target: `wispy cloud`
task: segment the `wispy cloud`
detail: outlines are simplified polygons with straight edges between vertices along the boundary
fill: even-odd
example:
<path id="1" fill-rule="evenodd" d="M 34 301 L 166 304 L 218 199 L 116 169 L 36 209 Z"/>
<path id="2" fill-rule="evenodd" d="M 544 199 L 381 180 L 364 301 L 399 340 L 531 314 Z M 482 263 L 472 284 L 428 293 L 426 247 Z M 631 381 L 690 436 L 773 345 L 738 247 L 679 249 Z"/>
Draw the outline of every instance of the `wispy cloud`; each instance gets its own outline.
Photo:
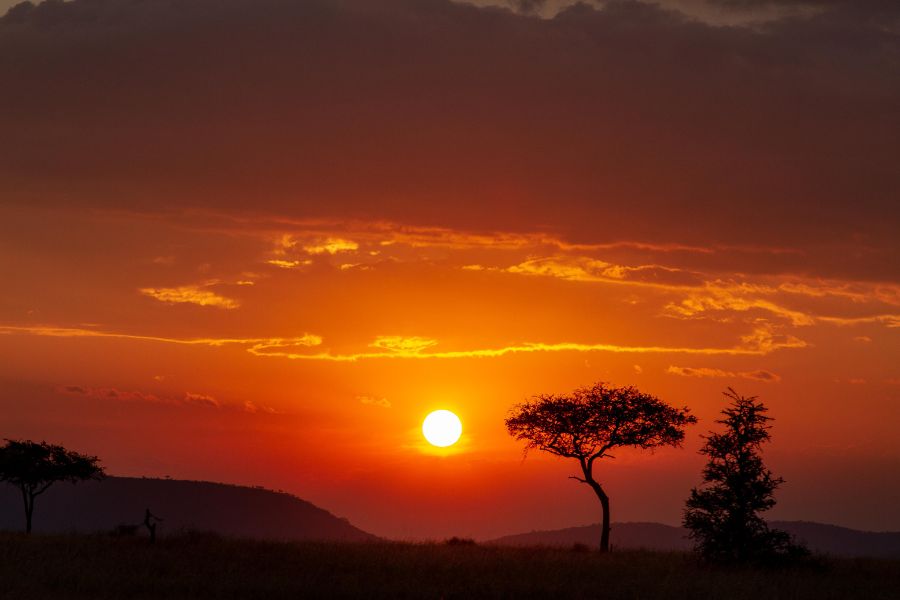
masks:
<path id="1" fill-rule="evenodd" d="M 369 347 L 376 348 L 398 353 L 418 353 L 437 344 L 436 340 L 420 337 L 384 336 L 379 336 L 374 341 L 369 344 Z"/>
<path id="2" fill-rule="evenodd" d="M 217 399 L 210 395 L 190 392 L 186 392 L 184 396 L 183 401 L 187 404 L 217 408 L 221 406 Z"/>
<path id="3" fill-rule="evenodd" d="M 177 407 L 194 407 L 219 410 L 238 410 L 253 414 L 275 414 L 279 413 L 274 408 L 248 400 L 241 403 L 232 403 L 222 402 L 211 394 L 194 392 L 189 391 L 182 394 L 162 393 L 156 393 L 138 390 L 124 390 L 112 387 L 93 387 L 78 385 L 63 385 L 56 388 L 57 393 L 99 400 L 159 404 Z"/>
<path id="4" fill-rule="evenodd" d="M 273 259 L 269 259 L 265 263 L 275 266 L 286 269 L 290 269 L 295 268 L 301 266 L 307 266 L 313 262 L 309 260 L 295 260 Z"/>
<path id="5" fill-rule="evenodd" d="M 331 237 L 321 241 L 304 246 L 303 249 L 308 253 L 313 255 L 326 254 L 333 255 L 342 252 L 348 252 L 358 250 L 359 244 L 351 240 L 344 239 L 335 237 Z"/>
<path id="6" fill-rule="evenodd" d="M 69 395 L 74 395 L 103 400 L 151 403 L 184 406 L 195 406 L 218 409 L 222 407 L 221 403 L 212 396 L 207 394 L 188 392 L 179 397 L 166 395 L 160 395 L 155 393 L 137 390 L 124 390 L 112 387 L 92 387 L 76 385 L 65 385 L 57 387 L 57 392 Z"/>
<path id="7" fill-rule="evenodd" d="M 792 335 L 776 335 L 770 326 L 762 326 L 741 337 L 741 344 L 731 347 L 681 347 L 659 346 L 629 346 L 601 343 L 590 344 L 569 342 L 553 343 L 534 342 L 491 348 L 424 351 L 436 345 L 438 341 L 425 338 L 403 338 L 391 336 L 380 337 L 368 347 L 386 350 L 381 352 L 335 353 L 328 352 L 312 353 L 290 353 L 277 345 L 256 345 L 248 351 L 259 356 L 273 356 L 301 360 L 317 360 L 341 362 L 353 362 L 361 360 L 390 358 L 419 359 L 495 358 L 510 355 L 534 353 L 575 352 L 591 352 L 716 355 L 765 355 L 781 349 L 807 347 L 806 342 Z"/>
<path id="8" fill-rule="evenodd" d="M 174 344 L 219 347 L 229 345 L 236 345 L 247 346 L 251 349 L 274 346 L 281 347 L 309 347 L 321 345 L 323 341 L 322 337 L 314 334 L 306 333 L 300 336 L 291 337 L 247 338 L 179 338 L 123 333 L 80 328 L 48 326 L 43 325 L 35 326 L 20 326 L 0 325 L 0 335 L 32 335 L 46 337 L 73 338 L 108 338 Z"/>
<path id="9" fill-rule="evenodd" d="M 796 326 L 807 326 L 815 324 L 815 317 L 802 311 L 787 308 L 760 296 L 771 293 L 771 288 L 760 285 L 715 282 L 706 284 L 703 288 L 688 293 L 687 297 L 680 301 L 667 304 L 664 309 L 665 315 L 683 318 L 695 318 L 709 312 L 747 312 L 753 310 L 760 310 L 786 319 Z"/>
<path id="10" fill-rule="evenodd" d="M 245 400 L 242 406 L 244 411 L 253 414 L 261 413 L 272 414 L 278 414 L 279 411 L 269 406 L 259 404 L 255 402 L 250 400 Z"/>
<path id="11" fill-rule="evenodd" d="M 684 289 L 696 285 L 701 281 L 699 275 L 681 269 L 654 264 L 634 265 L 623 265 L 583 256 L 554 256 L 550 257 L 532 258 L 504 269 L 508 273 L 526 275 L 552 277 L 569 281 L 629 284 L 672 290 Z"/>
<path id="12" fill-rule="evenodd" d="M 710 378 L 739 378 L 760 381 L 769 383 L 781 381 L 781 377 L 775 373 L 765 370 L 743 371 L 729 371 L 715 368 L 699 367 L 690 367 L 670 366 L 666 369 L 666 373 L 687 377 Z"/>
<path id="13" fill-rule="evenodd" d="M 374 396 L 366 395 L 357 396 L 357 399 L 361 404 L 379 407 L 382 408 L 391 408 L 392 406 L 391 402 L 385 398 L 378 398 Z"/>
<path id="14" fill-rule="evenodd" d="M 817 317 L 821 321 L 841 326 L 847 326 L 863 324 L 881 324 L 889 328 L 896 328 L 900 327 L 900 315 L 890 314 L 885 314 L 881 315 L 876 315 L 861 317 Z"/>
<path id="15" fill-rule="evenodd" d="M 190 285 L 171 288 L 141 288 L 139 292 L 168 304 L 177 304 L 186 303 L 225 309 L 236 309 L 241 305 L 238 301 L 220 295 L 210 290 L 197 285 Z"/>
<path id="16" fill-rule="evenodd" d="M 283 338 L 196 338 L 182 339 L 140 335 L 73 328 L 41 326 L 34 327 L 12 326 L 0 326 L 0 334 L 13 335 L 32 335 L 69 338 L 105 338 L 215 347 L 227 345 L 242 345 L 254 356 L 341 362 L 353 362 L 366 359 L 434 359 L 493 358 L 516 354 L 570 352 L 592 352 L 717 355 L 765 355 L 782 349 L 803 348 L 807 346 L 806 342 L 792 335 L 776 334 L 771 326 L 760 326 L 740 338 L 742 343 L 731 347 L 626 346 L 617 344 L 564 342 L 555 343 L 529 342 L 501 347 L 446 350 L 428 350 L 438 344 L 437 340 L 419 337 L 379 336 L 367 346 L 377 351 L 358 352 L 356 353 L 308 352 L 307 348 L 322 345 L 322 337 L 312 334 Z"/>

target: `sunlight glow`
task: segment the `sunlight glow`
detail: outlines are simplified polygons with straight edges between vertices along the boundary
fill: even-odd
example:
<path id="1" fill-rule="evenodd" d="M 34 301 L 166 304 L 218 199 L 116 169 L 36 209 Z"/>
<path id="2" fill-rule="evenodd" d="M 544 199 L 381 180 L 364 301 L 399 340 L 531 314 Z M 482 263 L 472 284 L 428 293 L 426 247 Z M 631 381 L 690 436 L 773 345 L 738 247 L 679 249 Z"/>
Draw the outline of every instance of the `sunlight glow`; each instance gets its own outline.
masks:
<path id="1" fill-rule="evenodd" d="M 462 425 L 460 419 L 453 413 L 447 410 L 438 410 L 429 414 L 425 419 L 422 426 L 423 434 L 427 441 L 434 446 L 441 447 L 451 446 L 459 440 L 462 432 Z"/>

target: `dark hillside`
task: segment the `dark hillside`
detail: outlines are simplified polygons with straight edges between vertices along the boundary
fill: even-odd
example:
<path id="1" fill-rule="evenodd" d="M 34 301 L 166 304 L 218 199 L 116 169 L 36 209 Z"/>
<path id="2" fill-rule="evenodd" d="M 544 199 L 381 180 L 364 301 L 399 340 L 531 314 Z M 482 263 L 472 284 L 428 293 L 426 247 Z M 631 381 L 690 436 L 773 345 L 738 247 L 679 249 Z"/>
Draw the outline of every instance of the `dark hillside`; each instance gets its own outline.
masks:
<path id="1" fill-rule="evenodd" d="M 772 521 L 772 526 L 789 532 L 816 552 L 838 556 L 900 558 L 900 532 L 869 532 L 807 521 Z M 685 529 L 657 523 L 613 523 L 611 531 L 611 544 L 617 548 L 662 550 L 669 551 L 690 549 L 691 545 Z M 600 535 L 600 524 L 546 531 L 538 531 L 501 537 L 490 541 L 491 544 L 516 546 L 571 546 L 575 544 L 597 545 Z"/>
<path id="2" fill-rule="evenodd" d="M 146 507 L 164 520 L 159 526 L 160 536 L 185 530 L 213 531 L 221 534 L 272 539 L 304 540 L 367 541 L 376 538 L 326 511 L 290 494 L 263 489 L 205 482 L 142 478 L 108 477 L 104 481 L 78 484 L 57 483 L 37 500 L 34 519 L 35 532 L 84 532 L 109 531 L 121 524 L 137 524 L 142 522 Z M 23 511 L 17 489 L 0 484 L 0 529 L 21 530 L 23 526 Z"/>

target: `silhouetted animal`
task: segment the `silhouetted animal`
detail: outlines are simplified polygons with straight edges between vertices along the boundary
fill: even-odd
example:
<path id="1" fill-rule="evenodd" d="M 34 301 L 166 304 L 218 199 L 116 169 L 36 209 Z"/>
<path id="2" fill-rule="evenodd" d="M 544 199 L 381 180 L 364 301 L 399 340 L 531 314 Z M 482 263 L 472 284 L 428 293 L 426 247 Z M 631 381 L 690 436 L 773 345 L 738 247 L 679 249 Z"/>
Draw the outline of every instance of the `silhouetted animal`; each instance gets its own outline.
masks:
<path id="1" fill-rule="evenodd" d="M 154 515 L 150 511 L 148 507 L 145 512 L 145 517 L 143 523 L 146 528 L 147 528 L 150 535 L 150 541 L 151 543 L 155 542 L 156 536 L 156 529 L 157 523 L 164 520 Z"/>

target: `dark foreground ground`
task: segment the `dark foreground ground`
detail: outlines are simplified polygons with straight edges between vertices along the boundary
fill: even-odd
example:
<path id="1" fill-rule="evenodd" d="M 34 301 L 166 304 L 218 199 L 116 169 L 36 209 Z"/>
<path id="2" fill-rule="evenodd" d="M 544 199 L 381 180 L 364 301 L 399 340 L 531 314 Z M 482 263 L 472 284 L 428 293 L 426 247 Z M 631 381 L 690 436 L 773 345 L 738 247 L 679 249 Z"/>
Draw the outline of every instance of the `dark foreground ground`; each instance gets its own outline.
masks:
<path id="1" fill-rule="evenodd" d="M 345 597 L 394 598 L 523 598 L 534 597 L 630 599 L 785 599 L 789 598 L 895 600 L 900 598 L 900 561 L 858 559 L 826 560 L 817 568 L 773 571 L 707 569 L 694 564 L 687 554 L 627 551 L 604 555 L 587 551 L 541 548 L 509 548 L 461 545 L 385 543 L 278 543 L 219 538 L 205 535 L 186 535 L 162 539 L 152 546 L 145 539 L 79 535 L 26 537 L 18 534 L 0 534 L 0 598 L 81 598 L 322 598 Z"/>

